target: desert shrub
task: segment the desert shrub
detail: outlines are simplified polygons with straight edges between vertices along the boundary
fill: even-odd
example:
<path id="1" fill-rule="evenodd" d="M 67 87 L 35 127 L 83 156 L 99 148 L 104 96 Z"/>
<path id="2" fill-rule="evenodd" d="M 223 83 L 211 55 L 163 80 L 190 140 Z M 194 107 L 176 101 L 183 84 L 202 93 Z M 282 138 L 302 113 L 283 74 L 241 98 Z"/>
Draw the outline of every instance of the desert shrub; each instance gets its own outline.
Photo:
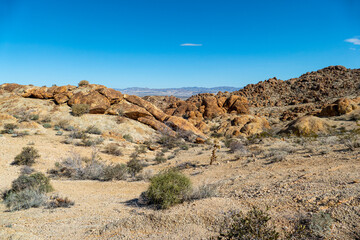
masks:
<path id="1" fill-rule="evenodd" d="M 46 208 L 52 209 L 57 208 L 68 208 L 74 205 L 75 203 L 76 202 L 72 201 L 66 197 L 64 198 L 57 195 L 53 195 L 55 196 L 51 196 L 49 201 L 46 204 Z"/>
<path id="2" fill-rule="evenodd" d="M 135 146 L 135 151 L 139 154 L 143 154 L 147 152 L 147 148 L 146 145 L 143 144 L 139 146 Z"/>
<path id="3" fill-rule="evenodd" d="M 133 142 L 133 138 L 130 134 L 127 134 L 123 135 L 123 137 L 126 141 L 131 142 Z"/>
<path id="4" fill-rule="evenodd" d="M 24 165 L 31 166 L 34 162 L 35 164 L 35 160 L 40 157 L 37 150 L 33 147 L 24 147 L 21 153 L 17 155 L 12 163 L 12 165 Z"/>
<path id="5" fill-rule="evenodd" d="M 182 150 L 188 150 L 189 148 L 190 147 L 186 144 L 184 143 L 182 144 L 178 147 Z"/>
<path id="6" fill-rule="evenodd" d="M 19 127 L 16 124 L 8 123 L 4 125 L 4 130 L 1 131 L 2 134 L 13 134 L 15 129 Z"/>
<path id="7" fill-rule="evenodd" d="M 128 170 L 126 165 L 124 164 L 118 164 L 114 165 L 110 165 L 105 167 L 104 171 L 104 175 L 103 179 L 104 181 L 115 180 L 123 180 L 127 179 L 128 175 Z"/>
<path id="8" fill-rule="evenodd" d="M 72 115 L 76 116 L 80 116 L 84 114 L 89 113 L 90 107 L 88 104 L 74 104 L 74 106 L 73 104 L 71 108 L 72 110 Z"/>
<path id="9" fill-rule="evenodd" d="M 86 80 L 81 80 L 78 84 L 79 87 L 89 85 L 89 82 Z"/>
<path id="10" fill-rule="evenodd" d="M 53 191 L 53 187 L 51 186 L 49 178 L 47 177 L 42 173 L 37 172 L 30 175 L 21 175 L 16 179 L 12 182 L 12 188 L 9 190 L 12 192 L 18 192 L 27 189 L 34 189 L 40 192 L 40 193 L 44 193 Z"/>
<path id="11" fill-rule="evenodd" d="M 235 140 L 236 141 L 231 141 L 229 144 L 229 150 L 231 153 L 240 152 L 245 152 L 247 151 L 244 145 L 240 142 Z"/>
<path id="12" fill-rule="evenodd" d="M 49 123 L 44 123 L 43 126 L 45 128 L 51 128 L 53 126 Z"/>
<path id="13" fill-rule="evenodd" d="M 181 140 L 180 139 L 170 135 L 165 134 L 161 134 L 163 135 L 159 138 L 158 143 L 160 144 L 165 148 L 171 149 L 176 147 L 180 145 L 181 144 Z"/>
<path id="14" fill-rule="evenodd" d="M 104 170 L 106 166 L 102 163 L 96 160 L 92 160 L 91 163 L 88 164 L 84 167 L 83 172 L 82 178 L 84 179 L 95 180 L 103 180 Z"/>
<path id="15" fill-rule="evenodd" d="M 41 122 L 46 123 L 50 123 L 51 121 L 51 117 L 47 115 L 46 116 L 42 118 Z"/>
<path id="16" fill-rule="evenodd" d="M 39 120 L 39 115 L 37 114 L 30 114 L 29 119 L 33 121 L 35 121 Z"/>
<path id="17" fill-rule="evenodd" d="M 316 236 L 320 237 L 324 237 L 326 234 L 326 233 L 330 231 L 331 226 L 333 222 L 333 220 L 330 215 L 330 214 L 324 212 L 320 212 L 312 215 L 310 223 L 309 228 Z"/>
<path id="18" fill-rule="evenodd" d="M 4 203 L 9 210 L 10 211 L 17 211 L 23 209 L 27 209 L 29 208 L 42 206 L 46 201 L 46 196 L 45 194 L 33 189 L 25 189 L 25 190 L 18 192 L 12 192 L 4 199 Z"/>
<path id="19" fill-rule="evenodd" d="M 224 134 L 222 133 L 213 132 L 212 134 L 211 132 L 211 137 L 216 138 L 220 138 L 224 136 Z"/>
<path id="20" fill-rule="evenodd" d="M 269 226 L 268 223 L 271 218 L 267 212 L 259 209 L 254 206 L 246 215 L 239 213 L 232 214 L 226 221 L 225 225 L 229 225 L 224 232 L 220 234 L 219 239 L 229 239 L 250 240 L 248 239 L 274 240 L 279 239 L 279 234 L 274 228 Z"/>
<path id="21" fill-rule="evenodd" d="M 151 178 L 151 182 L 149 187 L 145 194 L 145 195 L 148 200 L 150 204 L 154 204 L 158 206 L 163 209 L 166 209 L 174 205 L 182 202 L 186 200 L 188 196 L 191 191 L 191 182 L 189 178 L 181 173 L 174 170 L 167 170 L 169 171 L 162 172 L 158 174 Z"/>
<path id="22" fill-rule="evenodd" d="M 55 168 L 51 169 L 48 171 L 51 177 L 63 177 L 75 179 L 86 180 L 97 180 L 102 181 L 119 180 L 123 180 L 127 178 L 128 171 L 125 164 L 107 165 L 101 162 L 95 151 L 93 151 L 91 158 L 85 158 L 76 153 L 73 153 L 67 158 L 62 161 L 55 164 Z"/>
<path id="23" fill-rule="evenodd" d="M 162 163 L 166 162 L 168 160 L 164 157 L 164 153 L 162 152 L 158 152 L 155 157 L 154 160 L 155 162 L 159 164 Z"/>
<path id="24" fill-rule="evenodd" d="M 99 128 L 93 125 L 91 126 L 89 126 L 85 131 L 86 133 L 91 134 L 101 135 L 102 132 L 101 131 Z"/>
<path id="25" fill-rule="evenodd" d="M 194 200 L 207 198 L 216 197 L 218 194 L 218 185 L 216 184 L 204 184 L 192 190 L 189 201 L 190 200 Z"/>
<path id="26" fill-rule="evenodd" d="M 77 143 L 77 145 L 82 146 L 86 146 L 86 147 L 99 145 L 99 144 L 103 143 L 104 139 L 102 137 L 94 138 L 89 138 L 85 137 L 87 138 L 82 138 L 81 142 L 79 143 Z"/>
<path id="27" fill-rule="evenodd" d="M 338 136 L 340 142 L 346 146 L 349 150 L 353 151 L 357 148 L 360 148 L 360 129 L 356 129 L 349 132 L 343 133 L 342 135 Z"/>
<path id="28" fill-rule="evenodd" d="M 115 143 L 110 143 L 106 145 L 103 151 L 105 153 L 110 154 L 116 156 L 122 156 L 123 154 L 121 150 L 119 145 Z"/>
<path id="29" fill-rule="evenodd" d="M 127 167 L 129 172 L 133 177 L 138 173 L 144 168 L 144 166 L 139 159 L 135 158 L 133 158 L 128 162 L 127 163 Z"/>
<path id="30" fill-rule="evenodd" d="M 69 136 L 70 138 L 77 139 L 84 139 L 90 137 L 83 131 L 81 131 L 76 129 L 70 133 Z"/>

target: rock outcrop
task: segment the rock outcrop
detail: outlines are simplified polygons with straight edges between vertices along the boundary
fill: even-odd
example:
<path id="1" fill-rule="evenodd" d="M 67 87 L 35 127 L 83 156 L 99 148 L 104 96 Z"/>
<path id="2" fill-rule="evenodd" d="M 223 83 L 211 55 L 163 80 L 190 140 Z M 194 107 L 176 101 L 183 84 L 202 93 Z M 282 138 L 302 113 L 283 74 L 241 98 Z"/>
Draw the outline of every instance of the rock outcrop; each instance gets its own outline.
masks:
<path id="1" fill-rule="evenodd" d="M 328 121 L 324 119 L 313 116 L 305 116 L 297 119 L 290 123 L 287 127 L 283 132 L 290 133 L 298 135 L 305 135 L 305 136 L 313 134 L 324 133 L 328 133 L 331 127 Z"/>
<path id="2" fill-rule="evenodd" d="M 357 102 L 356 104 L 353 100 L 346 98 L 341 98 L 337 100 L 334 103 L 330 104 L 323 108 L 319 114 L 319 116 L 324 117 L 338 116 L 349 113 L 351 112 L 357 108 Z"/>

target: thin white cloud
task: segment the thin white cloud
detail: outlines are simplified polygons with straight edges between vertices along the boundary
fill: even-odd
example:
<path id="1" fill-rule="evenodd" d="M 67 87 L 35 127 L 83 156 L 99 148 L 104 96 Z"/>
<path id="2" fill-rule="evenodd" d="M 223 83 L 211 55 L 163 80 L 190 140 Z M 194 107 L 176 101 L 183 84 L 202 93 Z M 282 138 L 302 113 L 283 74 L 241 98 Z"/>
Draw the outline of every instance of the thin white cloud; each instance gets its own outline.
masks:
<path id="1" fill-rule="evenodd" d="M 360 38 L 359 37 L 355 37 L 355 38 L 346 39 L 345 42 L 353 43 L 355 45 L 360 45 Z"/>
<path id="2" fill-rule="evenodd" d="M 356 48 L 349 48 L 350 50 L 355 51 L 356 51 Z"/>
<path id="3" fill-rule="evenodd" d="M 203 45 L 201 44 L 187 43 L 186 43 L 182 44 L 179 45 L 181 46 L 192 46 L 199 47 Z"/>

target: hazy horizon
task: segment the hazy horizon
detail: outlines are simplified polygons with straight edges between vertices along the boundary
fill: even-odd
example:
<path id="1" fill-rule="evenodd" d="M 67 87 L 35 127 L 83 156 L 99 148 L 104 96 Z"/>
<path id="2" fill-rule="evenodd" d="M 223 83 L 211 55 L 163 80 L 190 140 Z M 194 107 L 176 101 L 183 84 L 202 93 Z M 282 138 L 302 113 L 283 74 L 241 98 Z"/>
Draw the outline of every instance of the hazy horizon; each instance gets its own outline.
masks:
<path id="1" fill-rule="evenodd" d="M 225 86 L 240 87 L 275 77 L 285 80 L 332 65 L 342 65 L 348 68 L 360 68 L 360 17 L 358 13 L 360 2 L 352 0 L 286 1 L 280 0 L 270 1 L 219 1 L 211 0 L 179 1 L 157 0 L 149 1 L 141 0 L 103 1 L 95 0 L 83 1 L 77 0 L 71 1 L 65 0 L 58 3 L 41 0 L 28 1 L 22 0 L 4 0 L 0 4 L 0 83 L 13 82 L 21 84 L 48 85 L 77 84 L 81 79 L 119 89 L 134 87 L 152 88 L 211 87 Z"/>

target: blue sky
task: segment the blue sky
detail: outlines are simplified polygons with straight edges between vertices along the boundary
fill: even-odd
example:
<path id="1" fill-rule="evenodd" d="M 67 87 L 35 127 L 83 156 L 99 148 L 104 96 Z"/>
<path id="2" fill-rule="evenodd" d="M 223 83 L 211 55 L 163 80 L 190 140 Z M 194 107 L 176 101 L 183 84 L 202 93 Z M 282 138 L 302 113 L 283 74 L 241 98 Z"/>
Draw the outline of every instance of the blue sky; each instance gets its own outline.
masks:
<path id="1" fill-rule="evenodd" d="M 22 84 L 47 85 L 77 84 L 82 79 L 115 88 L 138 87 L 160 88 L 192 86 L 212 87 L 217 86 L 231 86 L 240 87 L 276 76 L 284 80 L 331 65 L 343 65 L 349 68 L 360 68 L 360 0 L 274 0 L 270 1 L 214 0 L 88 0 L 84 1 L 74 0 L 51 1 L 47 0 L 0 0 L 0 83 L 13 82 Z"/>

